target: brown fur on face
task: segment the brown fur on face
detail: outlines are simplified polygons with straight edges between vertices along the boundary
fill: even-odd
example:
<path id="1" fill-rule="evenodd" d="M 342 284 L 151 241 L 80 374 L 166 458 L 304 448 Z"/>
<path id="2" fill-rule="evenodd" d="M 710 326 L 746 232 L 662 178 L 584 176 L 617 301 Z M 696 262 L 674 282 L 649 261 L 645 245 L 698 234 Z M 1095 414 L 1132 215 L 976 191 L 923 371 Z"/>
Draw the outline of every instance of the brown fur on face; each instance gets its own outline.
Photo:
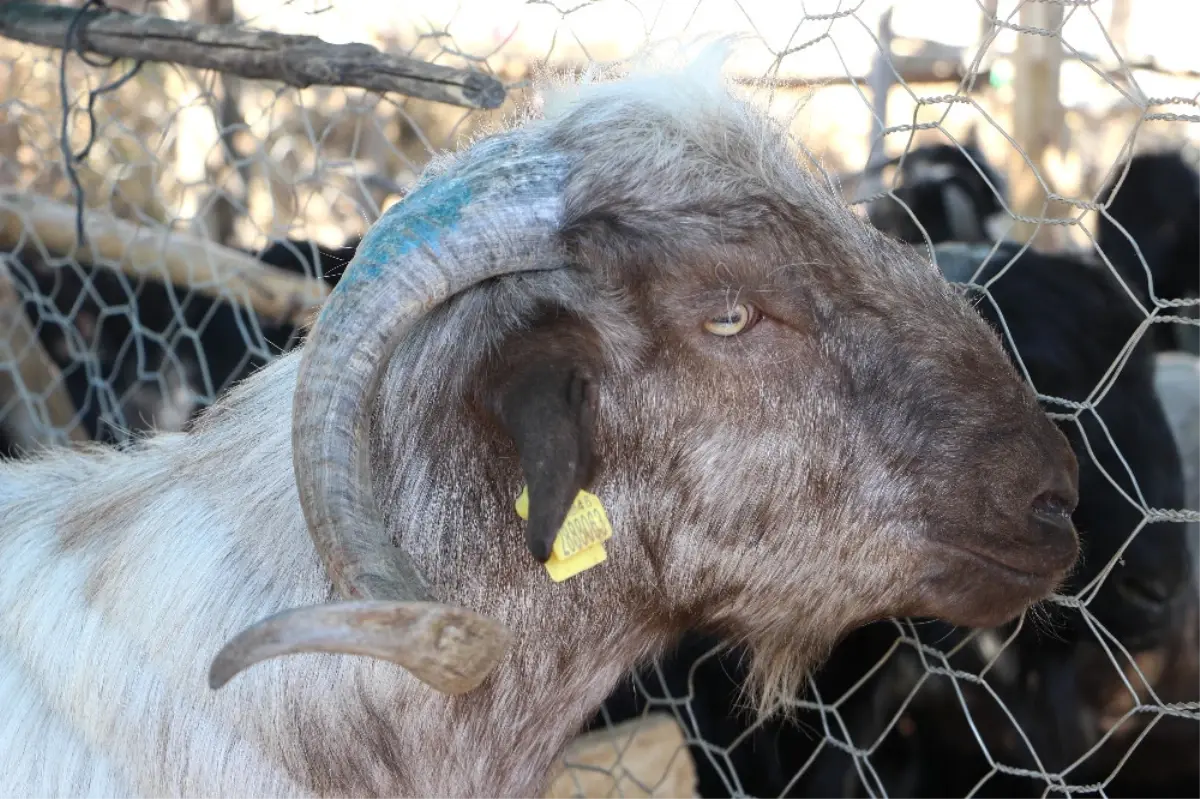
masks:
<path id="1" fill-rule="evenodd" d="M 1028 519 L 1039 493 L 1055 492 L 1068 513 L 1074 503 L 1075 457 L 1002 352 L 994 334 L 933 269 L 866 227 L 811 180 L 761 120 L 735 104 L 674 123 L 670 108 L 602 106 L 602 97 L 551 127 L 554 145 L 578 156 L 568 187 L 560 249 L 568 269 L 494 280 L 458 296 L 422 322 L 407 353 L 389 367 L 377 419 L 376 469 L 395 541 L 412 554 L 439 596 L 500 618 L 517 633 L 515 651 L 477 693 L 450 701 L 455 721 L 478 734 L 513 736 L 541 752 L 554 750 L 545 718 L 577 723 L 606 695 L 598 675 L 619 675 L 691 627 L 706 627 L 750 644 L 760 707 L 790 694 L 809 668 L 848 628 L 889 615 L 936 615 L 956 623 L 989 625 L 1014 616 L 1049 593 L 1073 565 L 1078 543 L 1070 527 L 1042 533 Z M 526 547 L 525 527 L 511 507 L 529 473 L 496 406 L 527 369 L 550 362 L 586 374 L 595 390 L 589 490 L 601 497 L 615 529 L 606 564 L 554 585 Z M 704 323 L 745 300 L 760 310 L 764 318 L 742 335 L 725 338 L 706 333 Z M 1040 574 L 1017 573 L 993 560 L 1043 567 Z M 536 713 L 529 706 L 529 686 L 541 686 Z M 564 466 L 577 454 L 574 444 L 563 449 Z M 632 144 L 653 135 L 655 148 Z"/>
<path id="2" fill-rule="evenodd" d="M 520 523 L 509 510 L 525 476 L 499 421 L 488 417 L 488 398 L 474 400 L 468 420 L 485 442 L 479 453 L 435 462 L 436 476 L 421 474 L 436 485 L 469 462 L 481 461 L 481 485 L 495 485 L 499 530 L 442 551 L 459 563 L 478 557 L 504 564 L 506 592 L 543 594 L 538 612 L 557 619 L 586 612 L 596 591 L 626 619 L 650 619 L 671 637 L 689 626 L 706 625 L 753 644 L 763 703 L 794 687 L 809 664 L 848 628 L 889 614 L 933 615 L 970 625 L 1010 617 L 1051 590 L 1064 569 L 1039 577 L 1015 577 L 956 548 L 960 541 L 978 549 L 1010 545 L 1044 470 L 1059 468 L 1073 481 L 1074 459 L 1000 351 L 990 331 L 921 264 L 907 265 L 881 241 L 878 267 L 849 261 L 846 253 L 822 251 L 822 223 L 778 202 L 773 216 L 750 217 L 745 231 L 728 224 L 701 249 L 665 243 L 607 251 L 611 241 L 642 240 L 630 216 L 578 222 L 567 248 L 578 265 L 572 273 L 525 278 L 463 296 L 447 316 L 514 313 L 517 293 L 542 297 L 524 310 L 525 325 L 492 347 L 472 382 L 500 393 L 526 366 L 551 362 L 572 364 L 596 382 L 595 479 L 585 487 L 601 496 L 618 531 L 606 566 L 545 593 L 535 587 L 544 578 L 521 545 Z M 726 312 L 734 300 L 755 303 L 765 318 L 742 337 L 720 338 L 704 332 L 703 321 Z M 380 462 L 380 472 L 397 475 L 388 494 L 411 496 L 407 451 Z M 438 412 L 420 435 L 451 438 L 463 420 Z M 1015 493 L 1020 504 L 1006 508 L 1001 500 Z M 1069 567 L 1075 541 L 1067 536 Z M 572 585 L 597 586 L 577 594 Z"/>

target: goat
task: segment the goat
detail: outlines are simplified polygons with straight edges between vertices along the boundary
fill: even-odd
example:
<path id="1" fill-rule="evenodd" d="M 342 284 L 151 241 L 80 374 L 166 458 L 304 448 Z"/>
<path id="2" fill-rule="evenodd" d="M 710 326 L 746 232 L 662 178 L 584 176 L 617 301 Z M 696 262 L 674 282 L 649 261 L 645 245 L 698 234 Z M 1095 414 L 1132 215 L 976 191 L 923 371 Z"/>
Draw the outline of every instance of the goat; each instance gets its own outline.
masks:
<path id="1" fill-rule="evenodd" d="M 1081 499 L 1074 515 L 1087 560 L 1070 582 L 1076 591 L 1098 578 L 1142 523 L 1143 511 L 1126 498 L 1141 496 L 1149 508 L 1182 508 L 1184 501 L 1180 462 L 1171 432 L 1179 426 L 1163 410 L 1186 416 L 1183 401 L 1161 402 L 1156 387 L 1153 354 L 1146 341 L 1132 350 L 1111 382 L 1105 374 L 1138 329 L 1141 314 L 1109 271 L 1072 257 L 1036 252 L 1006 242 L 995 247 L 944 244 L 935 248 L 939 266 L 952 283 L 988 284 L 988 298 L 976 297 L 976 309 L 991 326 L 1005 335 L 1003 343 L 1041 393 L 1079 403 L 1106 386 L 1095 417 L 1086 412 L 1079 422 L 1060 421 L 1080 464 Z M 760 795 L 852 795 L 860 776 L 851 758 L 835 746 L 826 746 L 803 779 L 793 779 L 815 749 L 810 731 L 830 724 L 839 739 L 849 734 L 857 746 L 866 747 L 882 735 L 927 669 L 906 645 L 873 681 L 847 694 L 896 644 L 896 626 L 880 622 L 849 634 L 813 680 L 817 693 L 825 702 L 837 702 L 849 729 L 844 734 L 829 715 L 800 711 L 797 725 L 786 719 L 753 728 L 742 722 L 731 728 L 721 717 L 737 714 L 737 693 L 728 685 L 744 676 L 740 651 L 709 659 L 704 648 L 691 643 L 672 653 L 660 667 L 672 687 L 687 686 L 699 704 L 721 706 L 695 718 L 695 738 L 718 746 L 741 739 L 728 764 L 713 765 L 701 746 L 695 750 L 702 796 L 722 796 L 730 765 Z M 1088 606 L 1099 622 L 1132 650 L 1155 650 L 1176 634 L 1175 615 L 1189 588 L 1182 523 L 1164 520 L 1136 536 Z M 1021 654 L 1009 658 L 1013 679 L 1037 676 L 1043 689 L 1032 699 L 1022 681 L 1011 700 L 1025 704 L 1035 724 L 1070 726 L 1076 708 L 1052 689 L 1075 673 L 1074 648 L 1093 637 L 1089 629 L 1061 626 L 1052 641 L 1039 637 L 1036 629 L 1023 630 L 1010 647 Z M 946 691 L 924 688 L 931 709 L 915 733 L 896 728 L 872 759 L 887 776 L 887 792 L 908 795 L 916 785 L 916 750 L 943 730 L 925 731 L 948 713 L 957 713 L 958 700 L 944 678 L 926 678 L 928 683 L 946 682 Z M 921 639 L 938 652 L 965 649 L 954 660 L 963 671 L 979 673 L 992 658 L 993 636 L 979 642 L 987 651 L 972 659 L 976 646 L 952 629 L 926 623 Z M 969 790 L 987 770 L 968 727 L 947 736 L 967 749 L 955 755 L 955 765 L 972 776 L 955 782 L 950 768 L 936 766 L 944 782 L 931 790 L 941 796 Z M 621 696 L 607 706 L 608 715 L 618 721 L 641 712 L 645 704 Z M 996 725 L 1012 726 L 996 709 Z M 1058 737 L 1069 749 L 1074 740 Z M 652 681 L 648 671 L 639 680 Z"/>
<path id="2" fill-rule="evenodd" d="M 145 430 L 184 430 L 204 405 L 202 397 L 213 397 L 266 363 L 275 354 L 295 346 L 298 331 L 290 325 L 263 319 L 234 304 L 151 279 L 137 279 L 88 263 L 55 263 L 30 246 L 6 257 L 24 292 L 26 313 L 39 332 L 39 341 L 62 370 L 66 387 L 80 413 L 80 420 L 92 440 L 112 444 Z M 359 241 L 352 237 L 340 248 L 327 248 L 310 241 L 287 239 L 272 243 L 256 257 L 266 264 L 324 279 L 333 286 Z M 0 441 L 0 456 L 16 457 L 18 453 L 7 441 Z"/>
<path id="3" fill-rule="evenodd" d="M 1195 299 L 1200 295 L 1200 174 L 1178 151 L 1143 152 L 1124 161 L 1098 195 L 1106 207 L 1097 215 L 1096 244 L 1149 309 L 1153 308 L 1156 299 L 1165 301 Z M 1154 340 L 1160 350 L 1184 349 L 1200 354 L 1200 328 L 1190 325 L 1159 323 L 1153 329 Z M 1166 314 L 1195 316 L 1195 305 L 1165 309 Z"/>
<path id="4" fill-rule="evenodd" d="M 1195 756 L 1200 747 L 1200 717 L 1195 710 L 1200 703 L 1200 599 L 1195 592 L 1200 586 L 1195 585 L 1177 620 L 1173 636 L 1156 649 L 1141 651 L 1128 658 L 1118 652 L 1111 655 L 1096 644 L 1078 649 L 1076 667 L 1079 676 L 1078 699 L 1082 725 L 1088 734 L 1087 743 L 1097 749 L 1071 774 L 1073 784 L 1107 783 L 1103 795 L 1115 797 L 1193 797 L 1200 791 L 1200 762 Z"/>
<path id="5" fill-rule="evenodd" d="M 1027 644 L 995 656 L 1001 638 L 988 631 L 973 643 L 939 625 L 911 628 L 908 640 L 917 644 L 900 646 L 879 674 L 877 685 L 866 685 L 865 701 L 844 702 L 837 710 L 847 721 L 852 742 L 861 750 L 869 750 L 869 770 L 845 765 L 845 757 L 830 757 L 825 750 L 789 795 L 866 796 L 860 780 L 867 773 L 872 793 L 912 796 L 1040 797 L 1051 787 L 1075 795 L 1095 795 L 1081 786 L 1103 783 L 1105 796 L 1194 796 L 1200 776 L 1193 754 L 1200 740 L 1200 720 L 1196 715 L 1198 669 L 1197 645 L 1200 640 L 1196 595 L 1188 593 L 1170 632 L 1158 645 L 1127 656 L 1109 644 L 1107 651 L 1094 640 L 1077 639 L 1053 669 L 1030 668 L 1020 658 L 1031 653 Z M 973 681 L 930 672 L 930 666 L 985 677 L 988 689 Z M 792 749 L 790 762 L 798 769 L 807 751 Z M 858 678 L 870 663 L 861 663 L 844 680 Z M 793 734 L 779 740 L 780 748 L 796 739 Z M 1065 732 L 1065 746 L 1054 739 Z M 1025 769 L 1035 777 L 1006 769 Z M 1163 712 L 1153 708 L 1175 704 Z M 865 707 L 868 715 L 854 714 Z"/>
<path id="6" fill-rule="evenodd" d="M 111 443 L 121 439 L 126 432 L 151 428 L 178 429 L 193 410 L 193 401 L 188 390 L 195 370 L 186 345 L 172 347 L 171 338 L 189 307 L 185 293 L 152 280 L 134 279 L 112 270 L 57 259 L 31 245 L 4 256 L 10 271 L 21 290 L 25 312 L 38 332 L 39 342 L 62 371 L 65 388 L 77 409 L 79 420 L 91 440 Z M 5 442 L 4 456 L 16 457 L 19 453 Z"/>
<path id="7" fill-rule="evenodd" d="M 1062 414 L 1095 395 L 1095 411 L 1081 411 L 1077 419 L 1060 425 L 1079 458 L 1081 502 L 1073 517 L 1082 534 L 1084 566 L 1071 580 L 1076 591 L 1095 579 L 1143 523 L 1146 508 L 1182 508 L 1186 501 L 1181 460 L 1172 427 L 1156 385 L 1156 362 L 1150 341 L 1138 331 L 1143 314 L 1108 271 L 1071 255 L 1032 251 L 1010 241 L 993 245 L 942 245 L 934 249 L 942 271 L 953 282 L 963 283 L 978 269 L 977 283 L 987 283 L 988 300 L 974 290 L 978 311 L 996 330 L 1007 330 L 1012 352 L 1039 393 L 1067 403 L 1048 401 L 1049 409 Z M 1188 584 L 1185 527 L 1177 521 L 1154 522 L 1153 535 L 1137 535 L 1107 579 L 1113 590 L 1097 591 L 1088 609 L 1126 646 L 1157 645 L 1156 634 L 1169 628 L 1170 604 L 1180 602 Z"/>
<path id="8" fill-rule="evenodd" d="M 972 134 L 960 147 L 952 144 L 925 145 L 883 162 L 863 174 L 869 174 L 895 166 L 895 184 L 890 193 L 871 202 L 867 208 L 868 218 L 875 227 L 906 243 L 917 244 L 956 241 L 970 244 L 1000 239 L 1000 222 L 1006 215 L 1007 185 L 1001 174 L 986 158 Z"/>
<path id="9" fill-rule="evenodd" d="M 846 630 L 887 615 L 932 615 L 963 626 L 1000 625 L 1051 594 L 1076 564 L 1077 462 L 1005 355 L 994 333 L 930 266 L 868 226 L 802 165 L 784 130 L 721 79 L 725 49 L 716 46 L 685 67 L 549 90 L 541 109 L 430 164 L 410 194 L 369 229 L 303 345 L 253 374 L 202 414 L 188 433 L 162 434 L 120 451 L 59 452 L 0 466 L 0 608 L 0 787 L 5 793 L 536 796 L 556 755 L 624 675 L 694 627 L 749 645 L 752 689 L 761 710 L 788 695 Z M 605 563 L 558 584 L 545 574 L 557 532 L 581 489 L 601 499 L 614 531 Z M 513 508 L 524 484 L 531 502 L 525 524 Z"/>
<path id="10" fill-rule="evenodd" d="M 256 256 L 264 263 L 293 271 L 297 273 L 320 278 L 332 287 L 336 286 L 361 242 L 361 236 L 348 237 L 339 247 L 328 247 L 309 240 L 289 238 L 274 241 L 265 249 Z"/>
<path id="11" fill-rule="evenodd" d="M 838 712 L 859 745 L 867 745 L 858 735 L 863 732 L 881 733 L 881 709 L 891 710 L 898 703 L 888 690 L 896 686 L 910 687 L 916 676 L 908 672 L 897 678 L 895 662 L 887 664 L 879 681 L 857 689 L 857 697 L 845 699 L 865 672 L 895 647 L 895 627 L 880 621 L 855 630 L 838 643 L 812 679 L 815 695 L 788 698 L 785 714 L 770 718 L 751 718 L 745 704 L 746 682 L 750 677 L 745 648 L 724 646 L 718 638 L 691 631 L 652 666 L 644 667 L 622 682 L 587 725 L 588 730 L 633 719 L 663 705 L 673 708 L 686 733 L 697 774 L 697 795 L 704 798 L 739 796 L 846 796 L 850 780 L 858 775 L 838 756 L 830 756 L 830 733 L 838 741 L 845 737 L 831 703 L 841 701 Z M 887 786 L 889 794 L 913 795 L 893 779 Z"/>
<path id="12" fill-rule="evenodd" d="M 1200 747 L 1200 719 L 1195 710 L 1200 700 L 1200 547 L 1196 522 L 1188 523 L 1188 557 L 1180 558 L 1190 564 L 1190 580 L 1184 603 L 1175 613 L 1171 633 L 1155 647 L 1133 653 L 1129 658 L 1115 649 L 1111 655 L 1095 642 L 1078 648 L 1072 665 L 1078 675 L 1077 701 L 1086 747 L 1097 747 L 1070 775 L 1072 784 L 1105 783 L 1104 795 L 1114 797 L 1168 796 L 1189 797 L 1200 791 L 1200 763 L 1194 755 Z M 1200 359 L 1186 353 L 1166 352 L 1156 355 L 1155 382 L 1182 457 L 1187 510 L 1200 510 Z M 1173 713 L 1133 712 L 1136 705 L 1152 706 L 1176 704 Z M 1178 710 L 1190 704 L 1191 712 Z"/>
<path id="13" fill-rule="evenodd" d="M 1194 487 L 1185 492 L 1185 465 L 1198 445 L 1186 446 L 1188 411 L 1195 415 L 1196 389 L 1167 391 L 1163 355 L 1156 360 L 1147 336 L 1122 357 L 1124 346 L 1138 331 L 1141 314 L 1107 269 L 1073 257 L 1022 250 L 1017 244 L 1003 243 L 984 266 L 992 247 L 944 245 L 935 249 L 940 266 L 952 281 L 987 284 L 990 297 L 977 305 L 994 326 L 1003 321 L 1034 385 L 1041 393 L 1077 403 L 1103 388 L 1096 412 L 1104 426 L 1089 414 L 1063 427 L 1079 458 L 1081 500 L 1074 515 L 1084 553 L 1084 567 L 1071 582 L 1075 591 L 1093 581 L 1120 554 L 1113 570 L 1095 591 L 1088 606 L 1098 623 L 1137 657 L 1175 659 L 1181 635 L 1180 618 L 1194 603 L 1195 587 L 1186 528 L 1178 521 L 1155 521 L 1150 529 L 1138 530 L 1145 512 L 1125 497 L 1138 498 L 1147 509 L 1194 507 Z M 970 674 L 990 667 L 989 682 L 1000 702 L 975 685 L 958 682 L 969 711 L 988 748 L 988 757 L 979 747 L 949 677 L 931 676 L 904 711 L 907 726 L 916 728 L 904 741 L 895 736 L 871 763 L 917 795 L 954 795 L 970 791 L 979 796 L 1041 795 L 1046 783 L 1000 772 L 978 785 L 992 770 L 991 761 L 1054 773 L 1091 748 L 1099 736 L 1086 709 L 1094 704 L 1080 680 L 1096 683 L 1097 656 L 1105 659 L 1090 628 L 1078 623 L 1060 626 L 1053 637 L 1038 637 L 1036 629 L 1020 630 L 1002 653 L 998 650 L 1013 630 L 985 634 L 968 643 L 962 634 L 933 623 L 915 632 L 930 650 L 952 653 L 950 664 Z M 903 690 L 862 730 L 860 746 L 873 742 L 908 698 L 908 690 Z M 896 671 L 911 668 L 915 653 L 905 651 L 891 667 Z M 1034 762 L 1018 728 L 1028 737 L 1041 762 Z M 1111 381 L 1104 373 L 1124 356 Z M 914 755 L 913 747 L 928 754 L 925 760 Z"/>
<path id="14" fill-rule="evenodd" d="M 299 341 L 299 330 L 291 324 L 256 317 L 253 324 L 248 323 L 246 311 L 232 304 L 197 296 L 192 302 L 190 317 L 196 321 L 198 349 L 189 361 L 195 395 L 214 396 L 266 364 L 274 355 L 293 349 Z M 356 250 L 362 237 L 349 237 L 338 247 L 327 247 L 312 241 L 290 238 L 272 241 L 264 250 L 253 254 L 262 263 L 321 280 L 334 287 Z M 204 363 L 205 379 L 201 379 L 200 363 Z M 203 406 L 196 403 L 192 418 Z M 256 344 L 257 335 L 261 333 L 262 347 Z"/>

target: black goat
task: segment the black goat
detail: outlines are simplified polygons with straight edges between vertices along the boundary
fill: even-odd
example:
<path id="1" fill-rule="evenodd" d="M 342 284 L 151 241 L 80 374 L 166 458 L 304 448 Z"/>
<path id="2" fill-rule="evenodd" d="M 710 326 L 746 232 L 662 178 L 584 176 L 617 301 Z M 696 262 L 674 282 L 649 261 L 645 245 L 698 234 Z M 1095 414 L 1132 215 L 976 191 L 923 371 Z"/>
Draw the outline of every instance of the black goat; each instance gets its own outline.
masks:
<path id="1" fill-rule="evenodd" d="M 950 144 L 926 145 L 891 159 L 868 172 L 874 172 L 892 167 L 896 168 L 895 187 L 890 195 L 875 200 L 867 208 L 868 217 L 874 226 L 906 243 L 921 244 L 927 240 L 934 244 L 947 241 L 978 242 L 995 240 L 995 221 L 1003 215 L 1007 194 L 1006 183 L 997 169 L 991 165 L 973 137 L 961 147 Z"/>
<path id="2" fill-rule="evenodd" d="M 265 321 L 241 306 L 149 278 L 134 279 L 114 270 L 44 256 L 31 246 L 5 258 L 23 296 L 25 309 L 46 351 L 62 370 L 63 378 L 90 439 L 110 444 L 125 439 L 127 432 L 151 428 L 182 429 L 204 405 L 197 397 L 213 398 L 297 342 L 297 331 L 290 325 Z M 356 237 L 341 247 L 327 248 L 306 240 L 288 239 L 274 242 L 256 256 L 260 261 L 299 274 L 318 276 L 334 286 L 359 243 Z M 10 442 L 0 434 L 0 458 L 17 456 Z"/>
<path id="3" fill-rule="evenodd" d="M 1139 341 L 1120 365 L 1121 352 L 1135 335 L 1142 316 L 1109 271 L 1066 255 L 1021 250 L 1018 244 L 1005 242 L 997 245 L 978 280 L 985 283 L 1012 262 L 1011 267 L 989 287 L 990 300 L 976 293 L 976 308 L 1002 335 L 1040 394 L 1079 404 L 1093 395 L 1101 397 L 1094 412 L 1081 412 L 1079 422 L 1059 423 L 1080 461 L 1081 502 L 1073 517 L 1084 538 L 1085 564 L 1070 587 L 1078 589 L 1104 567 L 1141 523 L 1145 513 L 1128 498 L 1141 495 L 1149 508 L 1183 508 L 1182 466 L 1173 435 L 1154 385 L 1155 356 L 1148 340 Z M 1113 591 L 1100 591 L 1089 607 L 1126 646 L 1156 645 L 1188 578 L 1185 533 L 1181 522 L 1156 522 L 1151 535 L 1138 536 L 1109 578 Z M 953 281 L 967 278 L 987 257 L 992 247 L 946 245 L 935 250 L 944 274 Z M 1048 412 L 1069 412 L 1069 406 L 1047 402 Z"/>
<path id="4" fill-rule="evenodd" d="M 1195 299 L 1200 293 L 1200 175 L 1178 150 L 1137 154 L 1122 164 L 1100 193 L 1100 202 L 1107 203 L 1107 212 L 1097 214 L 1097 243 L 1116 269 L 1143 301 L 1151 305 L 1151 281 L 1154 296 L 1161 300 Z M 1195 325 L 1157 324 L 1152 329 L 1157 347 L 1163 350 L 1184 349 L 1200 354 L 1200 336 Z M 1192 308 L 1168 309 L 1166 315 L 1196 315 Z"/>

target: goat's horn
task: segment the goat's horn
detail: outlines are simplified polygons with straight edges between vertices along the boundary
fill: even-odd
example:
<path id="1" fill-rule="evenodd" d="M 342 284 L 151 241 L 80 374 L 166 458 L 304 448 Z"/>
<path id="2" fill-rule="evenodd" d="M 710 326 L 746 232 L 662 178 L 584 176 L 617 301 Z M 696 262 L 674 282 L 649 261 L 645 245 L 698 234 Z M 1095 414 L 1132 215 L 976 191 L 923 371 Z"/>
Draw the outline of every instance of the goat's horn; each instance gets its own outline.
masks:
<path id="1" fill-rule="evenodd" d="M 430 603 L 366 601 L 346 602 L 288 610 L 264 619 L 241 632 L 222 647 L 209 669 L 209 685 L 218 690 L 241 671 L 263 660 L 288 654 L 325 652 L 370 656 L 396 663 L 435 689 L 448 694 L 466 693 L 480 684 L 503 653 L 509 634 L 501 625 L 463 609 Z"/>
<path id="2" fill-rule="evenodd" d="M 379 383 L 399 342 L 422 316 L 442 302 L 481 281 L 510 273 L 547 270 L 565 265 L 554 243 L 561 219 L 568 162 L 525 131 L 479 142 L 442 173 L 426 180 L 395 205 L 365 235 L 335 290 L 330 295 L 304 348 L 293 405 L 293 466 L 307 526 L 330 578 L 345 600 L 399 600 L 401 603 L 433 601 L 423 576 L 400 548 L 390 546 L 380 511 L 373 498 L 369 461 L 370 430 L 368 429 Z M 404 650 L 428 645 L 428 639 L 401 635 L 384 641 L 364 634 L 333 631 L 325 638 L 321 626 L 330 622 L 326 608 L 296 610 L 287 623 L 297 629 L 309 624 L 312 629 L 295 640 L 322 641 L 340 651 L 360 652 L 354 635 L 365 635 L 361 647 L 380 645 L 387 656 L 438 690 L 444 682 L 424 665 L 442 656 Z M 468 641 L 475 637 L 498 641 L 498 624 L 463 608 L 442 607 L 442 614 L 455 614 Z M 504 646 L 485 642 L 474 652 L 474 667 L 484 675 L 499 662 Z M 263 640 L 264 651 L 287 651 Z"/>

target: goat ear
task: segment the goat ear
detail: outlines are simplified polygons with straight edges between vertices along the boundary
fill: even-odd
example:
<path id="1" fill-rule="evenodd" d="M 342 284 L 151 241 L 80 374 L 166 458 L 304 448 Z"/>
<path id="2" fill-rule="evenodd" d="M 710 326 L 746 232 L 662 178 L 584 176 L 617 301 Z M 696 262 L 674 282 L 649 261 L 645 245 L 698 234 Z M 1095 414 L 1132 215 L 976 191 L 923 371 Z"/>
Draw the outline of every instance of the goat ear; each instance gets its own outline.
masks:
<path id="1" fill-rule="evenodd" d="M 577 358 L 549 357 L 515 370 L 502 381 L 493 406 L 505 431 L 515 444 L 528 491 L 529 509 L 526 532 L 526 544 L 532 555 L 543 563 L 549 559 L 555 538 L 578 492 L 590 484 L 593 476 L 593 426 L 596 410 L 596 388 L 584 365 Z"/>

